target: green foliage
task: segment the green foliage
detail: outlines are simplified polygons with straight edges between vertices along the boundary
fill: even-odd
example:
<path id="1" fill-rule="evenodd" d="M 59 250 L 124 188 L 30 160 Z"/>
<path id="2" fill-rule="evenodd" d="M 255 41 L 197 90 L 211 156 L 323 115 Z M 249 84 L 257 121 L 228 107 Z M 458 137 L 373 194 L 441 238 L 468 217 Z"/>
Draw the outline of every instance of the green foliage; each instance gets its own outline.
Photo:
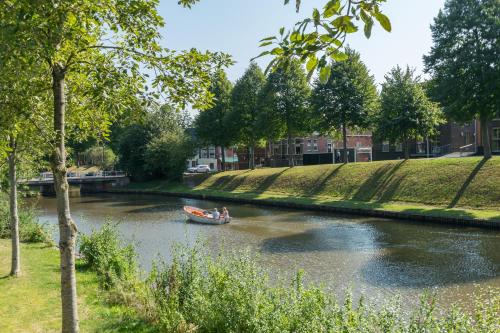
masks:
<path id="1" fill-rule="evenodd" d="M 91 235 L 83 235 L 80 239 L 80 251 L 87 266 L 96 272 L 98 277 L 99 282 L 102 288 L 107 289 L 122 287 L 135 281 L 138 271 L 136 260 L 136 253 L 134 247 L 130 244 L 125 246 L 120 239 L 115 225 L 107 222 L 97 231 L 93 231 Z"/>
<path id="2" fill-rule="evenodd" d="M 52 236 L 52 230 L 45 224 L 40 223 L 37 216 L 37 213 L 33 207 L 22 203 L 19 208 L 19 236 L 21 242 L 32 243 L 43 243 L 52 244 L 53 241 Z M 0 193 L 0 238 L 11 238 L 10 223 L 10 214 L 8 201 L 7 197 Z"/>
<path id="3" fill-rule="evenodd" d="M 318 128 L 325 133 L 330 133 L 339 129 L 339 127 L 344 125 L 348 128 L 355 129 L 357 128 L 362 129 L 369 127 L 378 106 L 378 97 L 373 76 L 369 72 L 366 66 L 360 59 L 360 54 L 348 48 L 347 53 L 349 57 L 346 61 L 332 63 L 331 73 L 327 82 L 323 84 L 320 80 L 316 80 L 311 100 L 315 116 L 318 120 Z"/>
<path id="4" fill-rule="evenodd" d="M 231 107 L 231 97 L 232 85 L 223 70 L 217 71 L 212 79 L 210 90 L 214 97 L 214 105 L 208 109 L 200 112 L 195 120 L 196 137 L 200 144 L 205 144 L 226 147 L 230 146 L 234 138 L 234 134 L 228 125 L 228 117 Z"/>
<path id="5" fill-rule="evenodd" d="M 154 137 L 146 146 L 146 150 L 144 154 L 145 162 L 145 170 L 150 173 L 153 177 L 157 178 L 176 179 L 180 177 L 185 169 L 186 165 L 186 160 L 193 155 L 194 146 L 190 137 L 183 131 L 170 131 L 161 134 L 159 137 Z"/>
<path id="6" fill-rule="evenodd" d="M 381 112 L 379 115 L 376 136 L 380 139 L 384 139 L 394 142 L 399 142 L 405 144 L 405 157 L 409 158 L 408 144 L 410 139 L 420 139 L 436 134 L 437 126 L 444 122 L 444 118 L 440 109 L 436 103 L 430 101 L 426 95 L 424 90 L 418 79 L 414 77 L 414 71 L 409 68 L 404 70 L 397 66 L 390 71 L 385 77 L 385 81 L 382 85 L 381 98 Z"/>
<path id="7" fill-rule="evenodd" d="M 166 105 L 159 107 L 152 107 L 145 114 L 141 122 L 132 124 L 125 126 L 119 130 L 120 134 L 117 138 L 116 148 L 119 156 L 119 166 L 126 171 L 136 179 L 147 179 L 154 176 L 157 177 L 176 178 L 181 175 L 184 168 L 185 160 L 192 155 L 191 140 L 184 132 L 182 126 L 185 115 Z M 180 168 L 182 159 L 182 168 Z"/>
<path id="8" fill-rule="evenodd" d="M 279 31 L 279 35 L 265 38 L 261 40 L 261 47 L 271 46 L 270 50 L 262 52 L 258 57 L 269 55 L 274 57 L 266 70 L 275 69 L 285 64 L 292 58 L 296 58 L 302 63 L 306 63 L 309 77 L 318 69 L 320 81 L 324 83 L 328 80 L 330 73 L 329 60 L 342 61 L 347 59 L 346 54 L 341 50 L 348 35 L 358 31 L 358 26 L 363 26 L 365 37 L 370 38 L 373 24 L 377 20 L 384 30 L 390 32 L 392 28 L 389 18 L 381 12 L 380 7 L 386 0 L 363 0 L 359 1 L 349 0 L 328 0 L 322 10 L 314 9 L 311 16 L 297 23 L 291 30 L 286 32 L 283 26 Z M 297 12 L 300 6 L 300 1 L 296 0 Z M 285 5 L 290 1 L 285 0 Z"/>
<path id="9" fill-rule="evenodd" d="M 109 147 L 101 146 L 94 146 L 89 148 L 84 152 L 85 160 L 88 165 L 92 165 L 100 167 L 103 170 L 109 170 L 113 169 L 117 162 L 117 157 L 113 151 Z"/>
<path id="10" fill-rule="evenodd" d="M 234 125 L 229 127 L 236 132 L 236 141 L 250 147 L 254 146 L 263 134 L 260 130 L 258 122 L 259 114 L 262 110 L 258 104 L 259 95 L 266 81 L 266 78 L 257 64 L 252 62 L 241 78 L 238 79 L 232 91 L 231 102 L 232 109 L 229 115 L 230 121 Z"/>
<path id="11" fill-rule="evenodd" d="M 259 105 L 262 110 L 259 122 L 259 127 L 268 138 L 275 139 L 281 139 L 308 133 L 310 130 L 311 121 L 309 103 L 310 89 L 306 79 L 306 76 L 299 62 L 293 60 L 278 68 L 274 72 L 270 73 L 259 97 Z"/>
<path id="12" fill-rule="evenodd" d="M 435 19 L 431 29 L 434 43 L 429 55 L 424 56 L 426 69 L 432 76 L 431 92 L 444 108 L 444 112 L 453 119 L 460 121 L 469 121 L 476 117 L 486 120 L 491 120 L 500 111 L 500 68 L 499 64 L 500 54 L 500 6 L 497 0 L 446 0 L 444 8 Z"/>

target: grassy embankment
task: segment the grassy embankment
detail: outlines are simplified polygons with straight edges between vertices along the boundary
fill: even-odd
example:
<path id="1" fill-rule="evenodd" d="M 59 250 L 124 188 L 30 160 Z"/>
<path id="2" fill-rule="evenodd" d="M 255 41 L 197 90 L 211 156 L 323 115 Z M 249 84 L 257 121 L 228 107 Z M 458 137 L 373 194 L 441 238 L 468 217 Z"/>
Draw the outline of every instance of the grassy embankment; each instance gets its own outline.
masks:
<path id="1" fill-rule="evenodd" d="M 60 332 L 61 313 L 59 279 L 59 254 L 57 250 L 42 243 L 28 244 L 22 244 L 21 254 L 22 262 L 22 277 L 14 278 L 8 276 L 10 265 L 10 240 L 0 238 L 0 332 Z M 149 332 L 148 326 L 139 320 L 135 320 L 133 315 L 124 306 L 111 306 L 106 304 L 104 297 L 99 290 L 96 274 L 83 269 L 79 267 L 77 273 L 79 304 L 79 311 L 82 332 Z"/>
<path id="2" fill-rule="evenodd" d="M 125 190 L 143 190 L 153 192 L 168 192 L 201 194 L 213 196 L 331 206 L 345 208 L 392 211 L 410 214 L 500 221 L 500 157 L 495 157 L 487 161 L 473 157 L 469 158 L 393 161 L 383 161 L 368 163 L 354 163 L 346 165 L 324 165 L 288 168 L 265 168 L 252 171 L 246 170 L 217 173 L 207 177 L 201 176 L 193 176 L 191 186 L 160 181 L 130 184 Z"/>

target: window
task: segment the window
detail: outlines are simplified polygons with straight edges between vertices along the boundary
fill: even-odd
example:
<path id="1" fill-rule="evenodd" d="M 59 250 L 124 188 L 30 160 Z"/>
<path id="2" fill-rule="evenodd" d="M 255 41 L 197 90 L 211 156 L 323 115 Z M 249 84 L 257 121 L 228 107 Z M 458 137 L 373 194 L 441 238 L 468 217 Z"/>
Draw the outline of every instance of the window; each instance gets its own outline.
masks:
<path id="1" fill-rule="evenodd" d="M 211 170 L 214 170 L 214 163 L 210 163 L 209 166 Z"/>
<path id="2" fill-rule="evenodd" d="M 328 143 L 327 146 L 327 151 L 328 153 L 332 153 L 332 143 Z"/>
<path id="3" fill-rule="evenodd" d="M 210 147 L 209 150 L 209 157 L 211 158 L 215 158 L 215 149 L 214 147 Z"/>
<path id="4" fill-rule="evenodd" d="M 201 158 L 206 158 L 208 157 L 207 153 L 207 149 L 202 149 L 201 152 Z"/>
<path id="5" fill-rule="evenodd" d="M 389 152 L 390 148 L 389 141 L 383 141 L 382 144 L 382 152 Z"/>
<path id="6" fill-rule="evenodd" d="M 495 152 L 500 152 L 500 128 L 493 128 L 492 133 L 492 150 Z"/>
<path id="7" fill-rule="evenodd" d="M 395 151 L 397 152 L 401 152 L 403 151 L 403 147 L 402 143 L 399 143 L 395 144 Z"/>
<path id="8" fill-rule="evenodd" d="M 313 140 L 309 139 L 307 141 L 307 150 L 310 151 L 311 151 L 312 147 L 311 149 L 312 145 L 312 141 Z"/>
<path id="9" fill-rule="evenodd" d="M 300 155 L 301 153 L 301 149 L 300 145 L 296 145 L 295 149 L 295 153 L 296 155 Z"/>
<path id="10" fill-rule="evenodd" d="M 314 146 L 314 151 L 318 151 L 318 143 L 316 139 L 313 141 L 314 144 L 313 148 Z"/>
<path id="11" fill-rule="evenodd" d="M 192 167 L 196 167 L 196 161 L 192 161 L 191 164 Z"/>

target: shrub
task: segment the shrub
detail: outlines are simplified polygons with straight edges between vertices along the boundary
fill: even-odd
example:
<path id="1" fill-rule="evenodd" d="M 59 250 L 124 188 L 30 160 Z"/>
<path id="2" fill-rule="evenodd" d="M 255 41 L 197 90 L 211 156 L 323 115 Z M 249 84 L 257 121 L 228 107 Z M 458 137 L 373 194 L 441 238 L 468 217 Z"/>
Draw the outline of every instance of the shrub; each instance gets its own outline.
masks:
<path id="1" fill-rule="evenodd" d="M 365 304 L 362 298 L 356 305 L 348 292 L 343 303 L 339 303 L 333 296 L 318 286 L 304 284 L 302 271 L 288 284 L 280 280 L 270 284 L 268 274 L 259 266 L 248 251 L 237 251 L 213 257 L 207 248 L 198 244 L 192 248 L 176 246 L 171 263 L 160 262 L 153 265 L 153 269 L 145 280 L 139 280 L 133 247 L 121 245 L 115 226 L 108 223 L 99 231 L 94 231 L 91 236 L 82 236 L 81 251 L 88 265 L 97 272 L 102 286 L 114 293 L 116 288 L 122 288 L 133 296 L 120 300 L 161 331 L 170 332 L 320 332 L 399 332 L 403 333 L 432 332 L 497 332 L 499 328 L 500 294 L 498 290 L 491 290 L 485 301 L 478 301 L 474 311 L 470 312 L 453 307 L 445 311 L 438 311 L 432 295 L 423 295 L 420 304 L 410 314 L 404 313 L 396 303 L 377 307 Z"/>
<path id="2" fill-rule="evenodd" d="M 115 225 L 111 224 L 110 222 L 106 222 L 99 231 L 92 231 L 91 235 L 82 235 L 80 238 L 80 252 L 87 266 L 96 272 L 101 287 L 107 290 L 119 287 L 123 287 L 128 284 L 134 283 L 137 276 L 137 269 L 136 254 L 133 244 L 123 245 L 120 239 Z"/>
<path id="3" fill-rule="evenodd" d="M 33 207 L 20 202 L 18 211 L 19 217 L 19 234 L 21 242 L 34 243 L 41 242 L 49 244 L 53 243 L 51 228 L 46 224 L 41 224 Z M 9 204 L 6 196 L 2 196 L 0 199 L 0 238 L 11 238 L 10 223 L 10 215 Z"/>

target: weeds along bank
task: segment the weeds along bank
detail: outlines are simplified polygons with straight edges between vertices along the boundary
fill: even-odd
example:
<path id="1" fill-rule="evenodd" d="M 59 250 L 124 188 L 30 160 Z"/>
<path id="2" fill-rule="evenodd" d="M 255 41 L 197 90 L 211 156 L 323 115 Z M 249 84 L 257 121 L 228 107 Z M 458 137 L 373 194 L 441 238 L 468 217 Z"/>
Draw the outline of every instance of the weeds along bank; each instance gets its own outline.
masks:
<path id="1" fill-rule="evenodd" d="M 52 242 L 52 232 L 48 225 L 41 223 L 38 218 L 37 213 L 34 207 L 21 201 L 19 203 L 19 236 L 21 242 L 32 243 L 42 242 L 48 244 Z M 0 239 L 7 239 L 11 237 L 9 202 L 7 195 L 0 193 Z"/>
<path id="2" fill-rule="evenodd" d="M 138 316 L 162 332 L 449 332 L 497 332 L 500 326 L 500 294 L 498 290 L 492 291 L 490 299 L 485 302 L 477 301 L 474 313 L 465 312 L 451 306 L 444 312 L 437 310 L 432 297 L 423 297 L 420 305 L 409 315 L 394 304 L 376 308 L 361 302 L 354 304 L 350 296 L 342 303 L 338 303 L 333 296 L 318 287 L 303 284 L 301 272 L 291 281 L 270 285 L 267 273 L 258 267 L 248 252 L 231 253 L 224 257 L 209 258 L 201 245 L 190 248 L 177 247 L 172 263 L 156 263 L 149 274 L 141 274 L 137 266 L 134 249 L 130 245 L 122 246 L 115 228 L 108 223 L 102 229 L 82 238 L 80 249 L 87 267 L 97 273 L 99 283 L 109 302 L 127 306 Z"/>
<path id="3" fill-rule="evenodd" d="M 342 200 L 415 203 L 451 207 L 464 207 L 484 209 L 500 209 L 500 157 L 495 157 L 488 160 L 477 158 L 450 158 L 397 161 L 382 161 L 367 163 L 355 163 L 344 165 L 323 165 L 288 168 L 268 168 L 253 170 L 232 171 L 215 174 L 198 182 L 193 189 L 232 192 L 267 193 L 281 194 L 286 196 L 325 197 Z"/>

